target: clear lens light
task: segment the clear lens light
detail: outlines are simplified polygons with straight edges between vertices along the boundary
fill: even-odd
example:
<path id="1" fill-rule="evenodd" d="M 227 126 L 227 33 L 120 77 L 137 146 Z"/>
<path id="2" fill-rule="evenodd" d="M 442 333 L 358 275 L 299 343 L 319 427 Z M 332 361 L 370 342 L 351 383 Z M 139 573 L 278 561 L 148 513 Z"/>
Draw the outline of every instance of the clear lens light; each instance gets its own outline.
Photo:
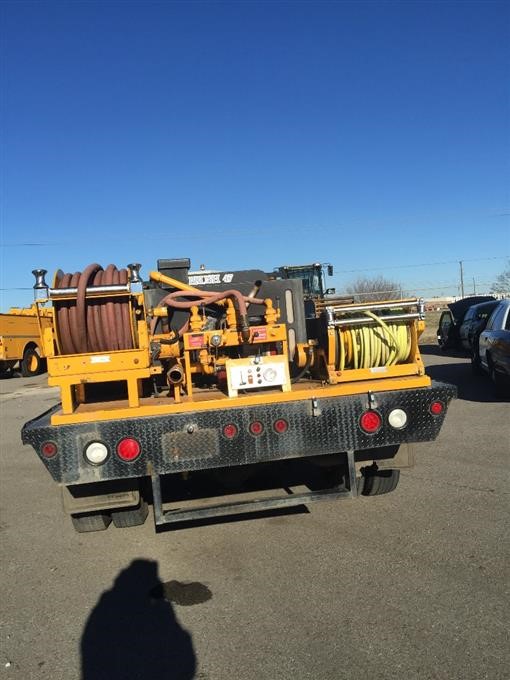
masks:
<path id="1" fill-rule="evenodd" d="M 401 409 L 395 409 L 390 412 L 388 417 L 388 421 L 391 426 L 396 429 L 400 429 L 404 428 L 407 423 L 407 416 L 406 412 Z"/>
<path id="2" fill-rule="evenodd" d="M 85 452 L 85 456 L 87 460 L 91 463 L 96 465 L 101 464 L 105 461 L 108 455 L 108 451 L 107 447 L 103 444 L 99 442 L 93 442 L 87 446 Z"/>

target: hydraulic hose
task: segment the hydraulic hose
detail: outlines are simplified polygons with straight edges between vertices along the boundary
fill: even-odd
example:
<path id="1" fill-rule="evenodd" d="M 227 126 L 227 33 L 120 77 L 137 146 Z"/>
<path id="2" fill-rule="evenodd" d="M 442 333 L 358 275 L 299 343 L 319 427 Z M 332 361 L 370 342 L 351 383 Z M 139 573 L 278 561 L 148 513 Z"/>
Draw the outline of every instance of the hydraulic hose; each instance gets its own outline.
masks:
<path id="1" fill-rule="evenodd" d="M 216 303 L 228 298 L 234 298 L 237 303 L 241 332 L 244 340 L 248 341 L 250 332 L 247 311 L 247 303 L 258 304 L 264 304 L 264 300 L 252 297 L 247 298 L 241 294 L 238 290 L 231 289 L 229 290 L 216 292 L 198 291 L 175 291 L 168 294 L 160 301 L 159 305 L 166 305 L 178 309 L 189 310 L 193 306 L 204 306 Z M 183 297 L 192 298 L 197 298 L 192 300 L 178 300 Z M 183 334 L 185 326 L 178 333 Z"/>
<path id="2" fill-rule="evenodd" d="M 64 288 L 73 287 L 77 288 L 76 300 L 55 301 L 57 333 L 61 354 L 70 354 L 132 349 L 134 345 L 132 334 L 129 303 L 126 298 L 99 298 L 87 299 L 86 294 L 87 287 L 101 285 L 126 284 L 128 280 L 128 273 L 126 269 L 118 269 L 112 263 L 104 270 L 98 263 L 87 265 L 83 273 L 65 274 L 59 271 L 56 277 L 55 288 Z"/>
<path id="3" fill-rule="evenodd" d="M 409 327 L 405 324 L 388 324 L 380 317 L 367 309 L 364 313 L 376 322 L 377 326 L 366 326 L 338 329 L 337 338 L 339 349 L 338 369 L 342 371 L 346 369 L 366 369 L 393 365 L 404 362 L 409 358 L 411 347 L 411 336 Z"/>

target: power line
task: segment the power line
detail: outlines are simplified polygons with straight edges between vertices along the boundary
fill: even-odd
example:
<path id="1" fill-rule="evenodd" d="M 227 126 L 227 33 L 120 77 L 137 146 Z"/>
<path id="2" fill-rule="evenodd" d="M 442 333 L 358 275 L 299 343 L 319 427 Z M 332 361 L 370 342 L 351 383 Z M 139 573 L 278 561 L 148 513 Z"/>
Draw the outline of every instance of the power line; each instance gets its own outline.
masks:
<path id="1" fill-rule="evenodd" d="M 391 269 L 395 269 L 412 268 L 432 266 L 451 264 L 458 264 L 460 260 L 456 258 L 456 260 L 443 261 L 423 263 L 418 263 L 387 266 L 358 269 L 346 270 L 337 270 L 336 273 L 351 273 L 371 271 L 379 271 Z M 462 258 L 462 262 L 473 262 L 506 259 L 510 257 L 509 255 L 502 255 L 504 256 L 499 256 L 480 258 Z"/>

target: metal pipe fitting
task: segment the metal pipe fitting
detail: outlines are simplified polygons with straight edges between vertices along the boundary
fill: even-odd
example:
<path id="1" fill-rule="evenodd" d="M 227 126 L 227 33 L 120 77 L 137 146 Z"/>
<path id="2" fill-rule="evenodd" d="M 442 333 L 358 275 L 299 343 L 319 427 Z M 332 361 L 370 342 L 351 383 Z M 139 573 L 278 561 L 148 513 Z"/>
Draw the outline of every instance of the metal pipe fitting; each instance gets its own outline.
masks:
<path id="1" fill-rule="evenodd" d="M 47 284 L 45 280 L 45 275 L 47 274 L 47 270 L 43 269 L 36 269 L 31 271 L 36 280 L 33 287 L 34 291 L 34 299 L 39 300 L 48 298 L 48 288 Z"/>

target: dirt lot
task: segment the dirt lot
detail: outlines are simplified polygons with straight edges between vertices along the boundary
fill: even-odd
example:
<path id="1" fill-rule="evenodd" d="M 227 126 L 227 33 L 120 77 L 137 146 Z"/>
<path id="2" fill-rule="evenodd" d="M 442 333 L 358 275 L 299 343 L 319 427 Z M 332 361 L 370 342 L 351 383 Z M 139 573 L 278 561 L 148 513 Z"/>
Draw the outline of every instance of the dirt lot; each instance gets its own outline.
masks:
<path id="1" fill-rule="evenodd" d="M 425 317 L 426 327 L 424 332 L 420 338 L 420 344 L 425 345 L 431 344 L 433 345 L 437 343 L 437 337 L 436 333 L 439 321 L 440 316 L 443 310 L 439 311 L 431 311 L 427 312 Z"/>
<path id="2" fill-rule="evenodd" d="M 434 378 L 455 382 L 460 390 L 437 442 L 416 446 L 416 468 L 403 471 L 397 491 L 386 496 L 312 505 L 292 513 L 266 515 L 240 521 L 224 521 L 156 533 L 150 517 L 143 527 L 77 535 L 61 510 L 58 491 L 30 448 L 21 446 L 19 431 L 23 423 L 56 402 L 57 392 L 45 386 L 45 378 L 0 380 L 1 426 L 1 677 L 18 680 L 180 679 L 219 680 L 382 678 L 408 680 L 430 678 L 473 680 L 507 678 L 510 665 L 508 646 L 508 497 L 509 405 L 493 398 L 488 380 L 472 376 L 466 358 L 441 355 L 434 346 L 424 345 L 424 357 Z"/>

